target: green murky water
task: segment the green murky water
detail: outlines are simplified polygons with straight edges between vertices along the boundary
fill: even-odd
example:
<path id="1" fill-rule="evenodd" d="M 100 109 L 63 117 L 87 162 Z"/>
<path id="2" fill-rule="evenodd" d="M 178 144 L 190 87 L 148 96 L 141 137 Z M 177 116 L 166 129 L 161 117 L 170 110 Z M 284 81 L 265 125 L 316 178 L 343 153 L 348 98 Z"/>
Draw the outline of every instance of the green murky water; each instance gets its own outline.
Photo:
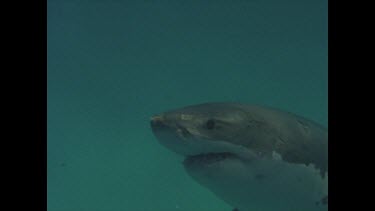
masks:
<path id="1" fill-rule="evenodd" d="M 181 158 L 159 145 L 149 128 L 149 118 L 152 114 L 182 106 L 211 101 L 235 101 L 268 105 L 290 111 L 327 125 L 327 1 L 292 0 L 280 1 L 274 0 L 234 1 L 214 0 L 135 1 L 107 0 L 48 0 L 48 211 L 229 211 L 233 209 L 188 177 L 180 164 Z"/>

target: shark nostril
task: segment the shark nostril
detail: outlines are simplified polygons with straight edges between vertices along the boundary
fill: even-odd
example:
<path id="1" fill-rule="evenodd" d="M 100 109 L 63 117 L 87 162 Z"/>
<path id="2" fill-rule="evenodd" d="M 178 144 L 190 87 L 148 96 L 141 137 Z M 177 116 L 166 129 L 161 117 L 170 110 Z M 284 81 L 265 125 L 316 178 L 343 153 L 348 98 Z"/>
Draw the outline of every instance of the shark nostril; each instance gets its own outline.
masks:
<path id="1" fill-rule="evenodd" d="M 190 136 L 190 132 L 185 128 L 179 125 L 177 125 L 177 132 L 180 136 L 184 138 L 188 138 Z"/>

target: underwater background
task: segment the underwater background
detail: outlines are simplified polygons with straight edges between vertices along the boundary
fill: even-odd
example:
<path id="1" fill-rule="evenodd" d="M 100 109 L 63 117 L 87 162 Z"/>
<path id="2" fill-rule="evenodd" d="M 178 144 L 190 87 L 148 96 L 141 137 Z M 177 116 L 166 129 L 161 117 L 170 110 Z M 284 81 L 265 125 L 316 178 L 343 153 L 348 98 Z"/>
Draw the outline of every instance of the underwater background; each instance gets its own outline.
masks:
<path id="1" fill-rule="evenodd" d="M 193 104 L 216 101 L 231 101 L 271 106 L 295 113 L 327 126 L 328 88 L 328 17 L 326 0 L 167 0 L 48 0 L 47 22 L 48 84 L 47 195 L 48 211 L 231 211 L 231 207 L 191 179 L 185 172 L 181 164 L 182 158 L 160 145 L 152 134 L 149 124 L 150 116 L 171 109 Z"/>

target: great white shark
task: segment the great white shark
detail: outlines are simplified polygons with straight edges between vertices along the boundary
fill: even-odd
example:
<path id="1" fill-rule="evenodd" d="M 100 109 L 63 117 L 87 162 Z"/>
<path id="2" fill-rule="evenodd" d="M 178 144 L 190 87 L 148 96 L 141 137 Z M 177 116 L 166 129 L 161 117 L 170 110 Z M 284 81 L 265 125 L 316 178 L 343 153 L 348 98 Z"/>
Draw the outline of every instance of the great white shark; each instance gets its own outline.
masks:
<path id="1" fill-rule="evenodd" d="M 221 103 L 207 103 L 180 108 L 154 115 L 151 119 L 151 128 L 158 141 L 167 148 L 185 157 L 183 164 L 186 171 L 193 179 L 239 211 L 328 211 L 328 129 L 312 121 L 297 115 L 277 109 L 262 106 L 245 104 L 220 102 Z"/>

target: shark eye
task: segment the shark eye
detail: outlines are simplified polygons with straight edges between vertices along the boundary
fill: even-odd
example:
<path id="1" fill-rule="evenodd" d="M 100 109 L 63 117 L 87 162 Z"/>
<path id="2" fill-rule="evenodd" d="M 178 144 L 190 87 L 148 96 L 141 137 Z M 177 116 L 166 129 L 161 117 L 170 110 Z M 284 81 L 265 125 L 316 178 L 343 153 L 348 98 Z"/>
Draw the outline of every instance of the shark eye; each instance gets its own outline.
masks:
<path id="1" fill-rule="evenodd" d="M 215 121 L 211 119 L 207 121 L 206 124 L 206 128 L 210 130 L 214 128 L 215 126 Z"/>

